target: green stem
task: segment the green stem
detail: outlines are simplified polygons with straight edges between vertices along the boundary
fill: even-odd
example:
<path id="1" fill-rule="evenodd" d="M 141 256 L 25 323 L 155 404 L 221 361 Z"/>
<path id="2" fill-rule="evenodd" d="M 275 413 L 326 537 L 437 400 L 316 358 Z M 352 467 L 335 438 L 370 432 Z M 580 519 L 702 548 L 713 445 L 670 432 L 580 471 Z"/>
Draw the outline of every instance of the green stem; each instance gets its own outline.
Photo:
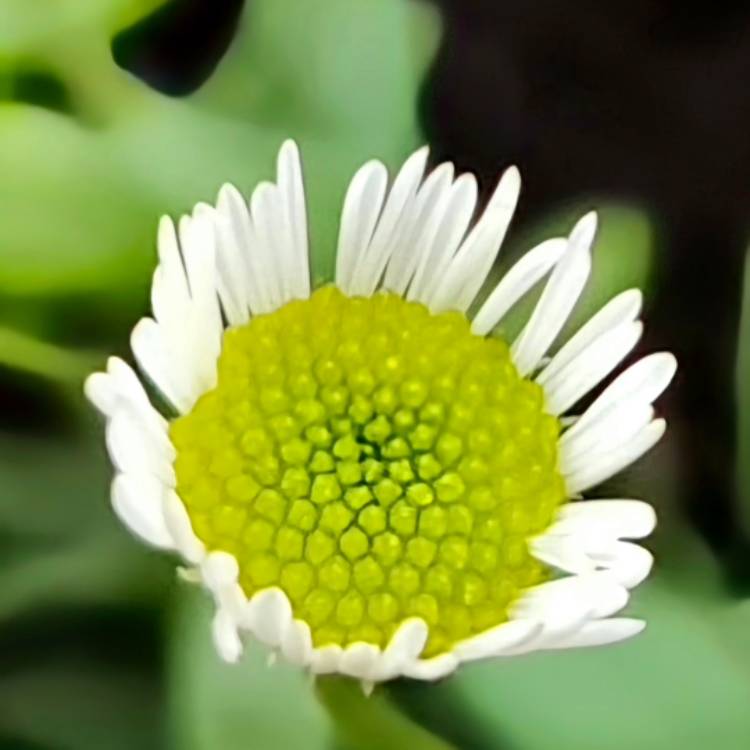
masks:
<path id="1" fill-rule="evenodd" d="M 63 348 L 37 339 L 19 331 L 0 326 L 0 365 L 18 369 L 56 381 L 66 383 L 78 383 L 101 362 L 103 356 L 89 352 L 80 352 Z"/>
<path id="2" fill-rule="evenodd" d="M 452 746 L 415 723 L 397 709 L 381 690 L 377 690 L 369 697 L 365 695 L 358 681 L 342 677 L 319 677 L 316 682 L 316 693 L 321 703 L 326 709 L 334 725 L 337 737 L 348 750 L 397 750 L 401 748 L 412 750 L 456 750 Z"/>

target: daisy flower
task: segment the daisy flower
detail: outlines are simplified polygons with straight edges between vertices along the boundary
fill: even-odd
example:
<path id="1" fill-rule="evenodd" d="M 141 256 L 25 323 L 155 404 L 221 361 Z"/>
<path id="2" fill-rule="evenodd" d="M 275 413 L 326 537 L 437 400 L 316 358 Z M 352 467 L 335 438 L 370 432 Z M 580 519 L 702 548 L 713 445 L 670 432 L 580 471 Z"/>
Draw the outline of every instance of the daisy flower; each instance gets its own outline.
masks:
<path id="1" fill-rule="evenodd" d="M 259 183 L 248 202 L 231 184 L 221 189 L 215 206 L 201 204 L 177 223 L 162 218 L 151 295 L 153 315 L 137 322 L 130 343 L 143 378 L 118 357 L 86 381 L 86 395 L 106 418 L 106 444 L 117 472 L 112 485 L 112 506 L 123 523 L 146 543 L 182 557 L 185 577 L 203 586 L 214 600 L 213 639 L 222 658 L 235 662 L 250 637 L 315 674 L 341 673 L 370 685 L 402 675 L 427 681 L 445 677 L 462 662 L 534 651 L 611 643 L 639 633 L 644 622 L 616 615 L 651 569 L 652 555 L 633 541 L 651 533 L 656 517 L 650 505 L 634 499 L 583 499 L 580 494 L 618 472 L 656 444 L 666 427 L 651 405 L 672 379 L 677 364 L 669 353 L 650 354 L 623 371 L 578 415 L 574 407 L 617 367 L 641 337 L 641 293 L 633 289 L 618 295 L 550 355 L 589 275 L 597 216 L 586 214 L 565 238 L 551 238 L 526 253 L 486 296 L 481 294 L 511 220 L 521 186 L 517 169 L 507 169 L 481 217 L 473 221 L 478 190 L 474 177 L 442 164 L 426 175 L 427 150 L 419 150 L 407 160 L 390 185 L 384 164 L 371 160 L 354 175 L 343 203 L 333 284 L 311 286 L 305 199 L 298 148 L 288 140 L 279 151 L 276 183 Z M 515 304 L 544 281 L 540 298 L 520 334 L 510 343 L 495 331 Z"/>

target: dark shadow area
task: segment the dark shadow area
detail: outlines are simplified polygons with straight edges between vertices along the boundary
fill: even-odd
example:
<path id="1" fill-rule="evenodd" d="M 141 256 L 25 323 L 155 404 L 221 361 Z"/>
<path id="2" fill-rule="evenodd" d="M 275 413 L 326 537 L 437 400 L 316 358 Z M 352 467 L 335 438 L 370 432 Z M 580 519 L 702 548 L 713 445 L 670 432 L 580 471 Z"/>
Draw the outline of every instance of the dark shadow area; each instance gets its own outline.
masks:
<path id="1" fill-rule="evenodd" d="M 118 34 L 112 41 L 112 53 L 117 64 L 162 93 L 176 97 L 188 95 L 198 89 L 210 76 L 230 45 L 245 0 L 173 0 L 160 8 L 150 16 Z"/>

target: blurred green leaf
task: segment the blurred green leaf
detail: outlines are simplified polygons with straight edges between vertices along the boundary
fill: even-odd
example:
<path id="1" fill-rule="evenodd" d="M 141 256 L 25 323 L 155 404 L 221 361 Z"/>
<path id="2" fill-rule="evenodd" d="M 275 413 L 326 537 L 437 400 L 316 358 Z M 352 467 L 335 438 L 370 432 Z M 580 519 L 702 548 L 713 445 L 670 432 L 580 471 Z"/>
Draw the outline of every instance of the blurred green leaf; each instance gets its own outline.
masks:
<path id="1" fill-rule="evenodd" d="M 168 686 L 171 703 L 169 715 L 173 746 L 182 750 L 275 750 L 279 748 L 321 750 L 329 748 L 330 730 L 327 717 L 317 700 L 310 679 L 300 670 L 279 664 L 269 667 L 265 665 L 266 651 L 251 645 L 240 664 L 228 665 L 220 661 L 212 641 L 210 622 L 212 605 L 204 593 L 186 586 L 176 601 L 168 646 Z"/>
<path id="2" fill-rule="evenodd" d="M 0 732 L 18 740 L 49 748 L 69 748 L 77 750 L 157 750 L 164 747 L 161 737 L 162 703 L 158 688 L 151 677 L 124 664 L 107 664 L 90 657 L 58 652 L 34 659 L 33 651 L 28 664 L 4 670 L 0 678 Z"/>
<path id="3" fill-rule="evenodd" d="M 173 575 L 173 565 L 163 556 L 142 547 L 119 525 L 109 504 L 108 476 L 112 473 L 103 456 L 103 440 L 100 428 L 92 426 L 90 435 L 69 434 L 66 441 L 0 433 L 0 533 L 5 540 L 0 571 L 0 622 L 18 613 L 46 606 L 137 603 L 159 601 Z"/>
<path id="4" fill-rule="evenodd" d="M 59 381 L 77 384 L 102 361 L 101 355 L 83 352 L 78 352 L 48 343 L 17 330 L 0 326 L 0 364 L 18 369 L 32 374 L 46 377 Z"/>
<path id="5" fill-rule="evenodd" d="M 425 23 L 425 9 L 405 0 L 263 0 L 248 3 L 232 48 L 205 86 L 193 96 L 174 100 L 155 92 L 114 65 L 109 45 L 113 18 L 137 17 L 141 3 L 111 2 L 102 7 L 80 0 L 48 14 L 22 0 L 14 0 L 4 11 L 10 14 L 12 32 L 0 34 L 0 70 L 28 64 L 56 76 L 71 95 L 73 116 L 13 102 L 0 103 L 0 292 L 39 295 L 143 285 L 151 271 L 155 222 L 160 213 L 185 211 L 199 200 L 211 200 L 222 183 L 230 180 L 245 189 L 272 173 L 274 155 L 284 137 L 297 137 L 303 150 L 310 197 L 311 228 L 319 275 L 330 273 L 340 201 L 347 181 L 360 162 L 375 155 L 394 165 L 417 143 L 415 96 L 427 59 L 428 45 L 421 43 L 421 59 L 415 59 L 413 25 Z"/>

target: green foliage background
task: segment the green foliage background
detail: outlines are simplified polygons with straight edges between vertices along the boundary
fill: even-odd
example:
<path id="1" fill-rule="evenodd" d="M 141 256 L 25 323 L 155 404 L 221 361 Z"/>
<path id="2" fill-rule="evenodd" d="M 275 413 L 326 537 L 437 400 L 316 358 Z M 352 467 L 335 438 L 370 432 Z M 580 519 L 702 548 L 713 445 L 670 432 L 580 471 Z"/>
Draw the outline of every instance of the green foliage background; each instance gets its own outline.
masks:
<path id="1" fill-rule="evenodd" d="M 238 668 L 220 665 L 210 644 L 207 602 L 174 579 L 173 562 L 140 547 L 117 525 L 108 506 L 108 469 L 100 427 L 81 397 L 82 378 L 111 352 L 125 352 L 129 327 L 145 311 L 158 215 L 183 212 L 199 200 L 211 200 L 224 180 L 246 188 L 270 174 L 280 141 L 293 136 L 302 146 L 309 197 L 315 273 L 320 280 L 330 276 L 339 206 L 349 177 L 361 162 L 376 155 L 393 168 L 420 142 L 416 105 L 419 88 L 439 36 L 439 21 L 428 8 L 403 0 L 255 0 L 246 10 L 230 50 L 206 84 L 188 98 L 167 98 L 118 68 L 111 55 L 111 39 L 162 4 L 160 0 L 0 0 L 0 393 L 21 394 L 43 416 L 41 424 L 0 414 L 0 746 L 11 748 L 176 748 L 180 750 L 382 747 L 378 732 L 368 731 L 368 740 L 334 739 L 335 731 L 304 675 L 281 665 L 270 669 L 254 648 Z M 439 685 L 395 684 L 370 703 L 374 727 L 389 722 L 385 697 L 427 729 L 457 747 L 532 750 L 706 749 L 741 750 L 750 746 L 750 605 L 725 594 L 716 563 L 682 521 L 673 487 L 678 470 L 668 440 L 648 460 L 615 483 L 613 490 L 654 500 L 662 523 L 652 543 L 658 558 L 657 575 L 635 595 L 630 610 L 650 620 L 646 634 L 630 643 L 599 650 L 539 655 L 472 666 Z M 593 283 L 578 311 L 579 320 L 615 292 L 635 284 L 649 288 L 655 247 L 650 218 L 636 208 L 604 203 Z M 53 74 L 63 85 L 69 99 L 62 111 L 28 104 L 20 91 L 29 74 Z M 574 205 L 538 226 L 512 236 L 499 270 L 538 236 L 570 227 L 572 214 L 589 207 Z M 748 350 L 743 349 L 739 365 L 740 403 L 747 414 Z"/>

